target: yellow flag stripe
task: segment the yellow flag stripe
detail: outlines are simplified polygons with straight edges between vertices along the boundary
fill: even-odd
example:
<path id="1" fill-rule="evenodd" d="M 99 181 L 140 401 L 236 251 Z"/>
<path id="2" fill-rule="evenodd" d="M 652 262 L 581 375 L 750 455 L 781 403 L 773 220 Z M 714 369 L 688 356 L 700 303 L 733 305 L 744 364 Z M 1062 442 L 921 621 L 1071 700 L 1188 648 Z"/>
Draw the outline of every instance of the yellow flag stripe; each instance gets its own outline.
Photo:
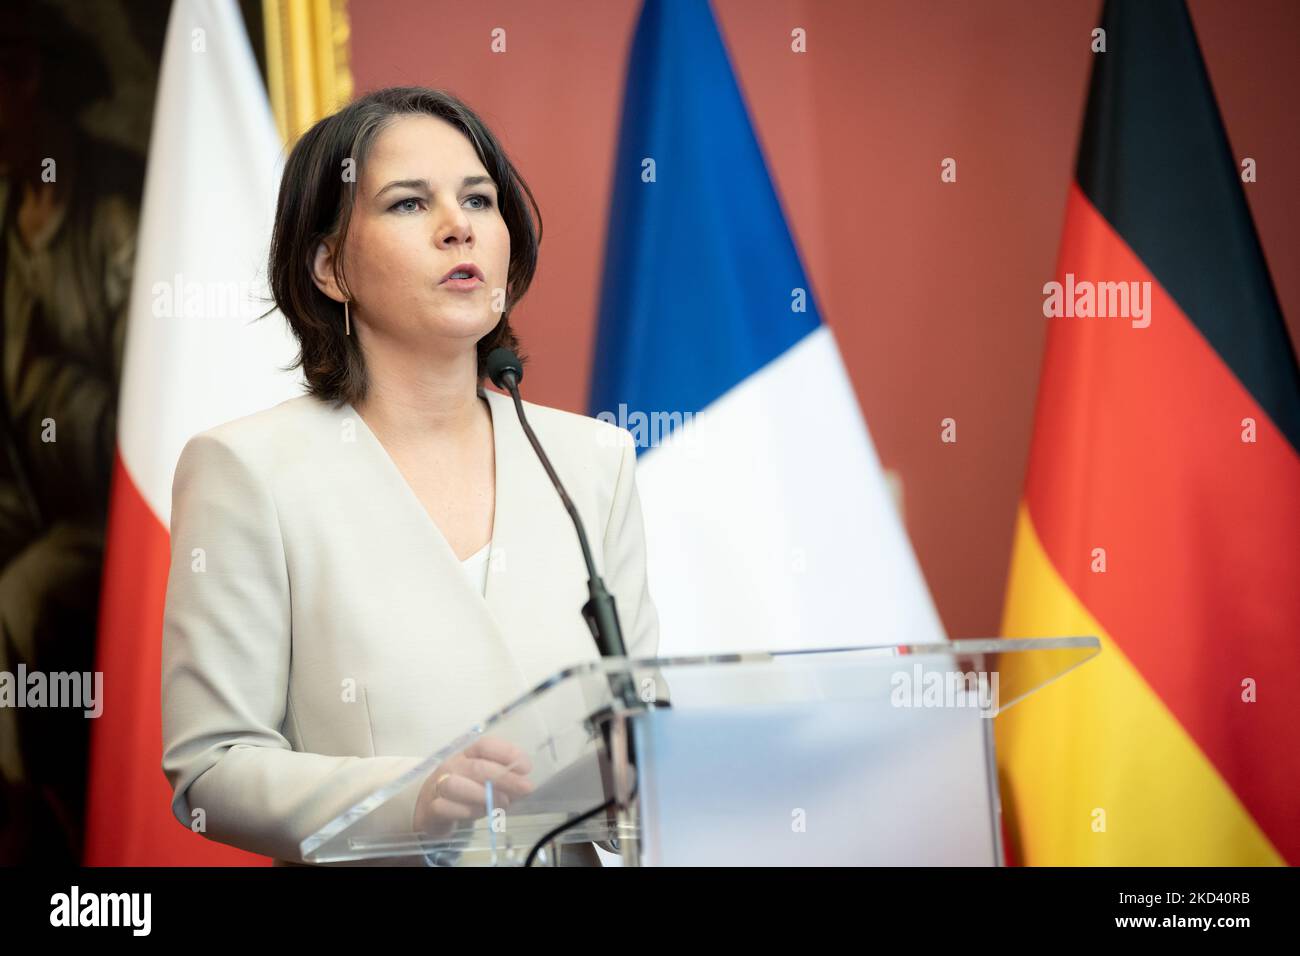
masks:
<path id="1" fill-rule="evenodd" d="M 996 732 L 1004 808 L 1018 861 L 1026 865 L 1284 865 L 1283 859 L 1224 780 L 1130 661 L 1069 589 L 1044 552 L 1027 510 L 1022 503 L 1018 518 L 1002 633 L 1008 637 L 1090 634 L 1100 637 L 1101 655 L 997 717 Z M 1169 653 L 1180 652 L 1171 639 Z"/>

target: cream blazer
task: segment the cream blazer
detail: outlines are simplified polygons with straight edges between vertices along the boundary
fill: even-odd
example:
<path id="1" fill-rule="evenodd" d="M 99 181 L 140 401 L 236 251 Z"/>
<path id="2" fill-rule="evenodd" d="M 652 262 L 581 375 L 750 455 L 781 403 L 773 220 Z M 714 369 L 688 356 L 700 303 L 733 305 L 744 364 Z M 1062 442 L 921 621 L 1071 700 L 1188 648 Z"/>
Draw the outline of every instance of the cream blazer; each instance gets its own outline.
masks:
<path id="1" fill-rule="evenodd" d="M 354 804 L 558 670 L 599 656 L 579 609 L 587 599 L 585 568 L 572 524 L 524 434 L 509 396 L 486 389 L 493 422 L 496 477 L 495 515 L 485 596 L 473 589 L 453 551 L 377 438 L 350 404 L 337 409 L 309 394 L 200 433 L 186 443 L 175 470 L 161 668 L 163 769 L 173 789 L 172 812 L 185 827 L 201 819 L 207 837 L 285 862 L 301 862 L 300 841 Z M 634 480 L 635 448 L 628 432 L 591 418 L 527 403 L 528 418 L 584 520 L 597 566 L 615 598 L 630 657 L 653 657 L 658 647 L 657 614 L 648 592 L 642 516 Z M 384 810 L 397 829 L 409 829 L 416 788 Z M 580 865 L 598 863 L 590 844 L 583 844 Z"/>

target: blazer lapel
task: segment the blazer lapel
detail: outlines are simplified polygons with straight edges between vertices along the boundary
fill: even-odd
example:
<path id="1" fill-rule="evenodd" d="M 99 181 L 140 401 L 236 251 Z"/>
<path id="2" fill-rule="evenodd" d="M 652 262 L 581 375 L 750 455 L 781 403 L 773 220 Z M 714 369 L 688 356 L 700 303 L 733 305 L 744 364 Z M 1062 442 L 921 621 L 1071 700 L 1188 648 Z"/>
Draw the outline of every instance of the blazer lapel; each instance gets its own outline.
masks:
<path id="1" fill-rule="evenodd" d="M 425 508 L 390 455 L 362 418 L 350 404 L 345 404 L 338 414 L 354 421 L 357 437 L 380 482 L 372 493 L 386 499 L 409 515 L 409 524 L 425 543 L 430 567 L 429 581 L 438 603 L 448 599 L 474 606 L 487 639 L 499 644 L 513 656 L 510 644 L 483 597 L 470 583 L 459 560 L 442 532 Z M 498 497 L 494 521 L 493 541 L 489 553 L 489 563 L 497 547 L 496 533 L 501 524 L 500 509 L 501 453 L 496 424 L 498 414 L 494 409 L 494 450 Z M 430 627 L 437 627 L 436 622 L 430 622 Z"/>
<path id="2" fill-rule="evenodd" d="M 599 657 L 580 611 L 587 595 L 582 556 L 570 518 L 521 427 L 511 396 L 486 390 L 493 414 L 496 461 L 496 509 L 485 601 L 508 644 L 528 692 L 563 669 Z M 589 676 L 548 688 L 541 701 L 510 720 L 514 739 L 529 751 L 542 778 L 591 749 L 592 739 L 585 718 L 601 698 L 603 683 Z M 561 455 L 565 449 L 546 447 L 551 455 Z"/>
<path id="3" fill-rule="evenodd" d="M 521 428 L 510 397 L 491 390 L 481 390 L 492 411 L 496 493 L 493 530 L 485 594 L 480 595 L 469 582 L 453 550 L 382 444 L 350 405 L 343 406 L 338 417 L 354 419 L 367 491 L 400 510 L 402 524 L 412 529 L 429 562 L 429 631 L 439 631 L 439 615 L 451 600 L 462 606 L 475 632 L 456 635 L 455 639 L 482 642 L 497 650 L 509 668 L 514 689 L 501 699 L 485 704 L 480 719 L 505 706 L 562 668 L 599 656 L 580 614 L 586 593 L 581 553 L 570 520 Z M 516 720 L 510 725 L 515 735 L 551 741 L 553 734 L 574 732 L 566 719 L 555 725 L 539 713 L 524 719 L 531 732 Z M 550 706 L 566 716 L 582 709 L 580 700 Z"/>
<path id="4" fill-rule="evenodd" d="M 499 392 L 485 390 L 493 415 L 496 462 L 496 512 L 486 591 L 486 603 L 512 647 L 526 678 L 534 684 L 564 667 L 598 655 L 580 613 L 586 594 L 582 555 L 568 515 L 520 425 L 512 398 Z"/>

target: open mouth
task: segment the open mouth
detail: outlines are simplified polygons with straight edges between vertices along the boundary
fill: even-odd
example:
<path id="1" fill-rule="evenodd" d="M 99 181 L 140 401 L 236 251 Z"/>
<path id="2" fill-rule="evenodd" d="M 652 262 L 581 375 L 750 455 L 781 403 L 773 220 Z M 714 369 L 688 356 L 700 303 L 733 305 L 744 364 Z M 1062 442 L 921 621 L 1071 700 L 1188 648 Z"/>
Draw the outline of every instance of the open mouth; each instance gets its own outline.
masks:
<path id="1" fill-rule="evenodd" d="M 482 272 L 471 263 L 462 263 L 454 268 L 442 279 L 442 283 L 454 282 L 460 284 L 485 281 Z"/>

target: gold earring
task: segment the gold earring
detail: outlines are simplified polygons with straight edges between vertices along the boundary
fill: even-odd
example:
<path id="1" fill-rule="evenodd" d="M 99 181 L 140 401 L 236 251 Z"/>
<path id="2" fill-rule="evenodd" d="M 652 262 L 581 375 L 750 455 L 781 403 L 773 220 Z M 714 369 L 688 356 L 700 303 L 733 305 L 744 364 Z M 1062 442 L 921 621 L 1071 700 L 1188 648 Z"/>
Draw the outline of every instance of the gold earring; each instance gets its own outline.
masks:
<path id="1" fill-rule="evenodd" d="M 349 300 L 344 300 L 345 318 L 345 334 L 350 336 L 350 325 L 349 304 Z"/>

